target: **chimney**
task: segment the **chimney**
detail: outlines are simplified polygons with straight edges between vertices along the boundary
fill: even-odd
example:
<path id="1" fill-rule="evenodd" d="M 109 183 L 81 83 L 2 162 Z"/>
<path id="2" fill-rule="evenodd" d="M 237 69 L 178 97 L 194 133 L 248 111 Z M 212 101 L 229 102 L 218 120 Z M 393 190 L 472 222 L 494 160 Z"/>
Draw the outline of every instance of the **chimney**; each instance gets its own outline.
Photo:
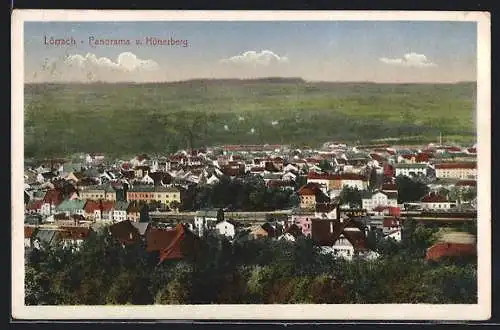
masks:
<path id="1" fill-rule="evenodd" d="M 330 233 L 333 233 L 333 221 L 330 221 Z"/>

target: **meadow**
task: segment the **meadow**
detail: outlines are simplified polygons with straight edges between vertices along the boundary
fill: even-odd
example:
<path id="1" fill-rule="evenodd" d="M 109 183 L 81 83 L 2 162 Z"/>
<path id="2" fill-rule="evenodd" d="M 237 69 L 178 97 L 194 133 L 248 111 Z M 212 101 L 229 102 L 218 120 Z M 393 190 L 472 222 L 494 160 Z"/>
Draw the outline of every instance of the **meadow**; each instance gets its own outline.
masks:
<path id="1" fill-rule="evenodd" d="M 284 143 L 299 146 L 310 145 L 315 146 L 329 140 L 339 140 L 362 143 L 385 138 L 398 138 L 402 143 L 437 141 L 440 132 L 444 137 L 459 143 L 475 143 L 475 104 L 476 84 L 467 82 L 454 84 L 386 84 L 362 83 L 307 82 L 300 79 L 269 78 L 252 80 L 193 80 L 180 82 L 140 84 L 129 83 L 111 84 L 102 83 L 84 84 L 25 84 L 25 157 L 63 155 L 74 152 L 103 152 L 107 153 L 166 152 L 181 148 L 220 144 Z"/>

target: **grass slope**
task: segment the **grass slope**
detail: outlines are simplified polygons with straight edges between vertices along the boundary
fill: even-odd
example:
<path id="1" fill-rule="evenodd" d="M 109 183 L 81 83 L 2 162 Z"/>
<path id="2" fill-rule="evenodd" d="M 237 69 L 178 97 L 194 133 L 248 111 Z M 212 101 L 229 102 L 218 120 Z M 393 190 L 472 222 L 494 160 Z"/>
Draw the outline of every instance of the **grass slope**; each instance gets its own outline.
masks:
<path id="1" fill-rule="evenodd" d="M 475 83 L 443 84 L 395 84 L 306 82 L 300 79 L 269 78 L 252 80 L 194 80 L 174 83 L 144 84 L 123 83 L 119 84 L 26 84 L 25 89 L 25 154 L 30 157 L 82 151 L 121 152 L 159 152 L 185 147 L 217 144 L 258 143 L 316 144 L 333 139 L 365 141 L 389 137 L 397 137 L 409 140 L 435 140 L 440 133 L 460 141 L 473 141 L 475 134 Z"/>

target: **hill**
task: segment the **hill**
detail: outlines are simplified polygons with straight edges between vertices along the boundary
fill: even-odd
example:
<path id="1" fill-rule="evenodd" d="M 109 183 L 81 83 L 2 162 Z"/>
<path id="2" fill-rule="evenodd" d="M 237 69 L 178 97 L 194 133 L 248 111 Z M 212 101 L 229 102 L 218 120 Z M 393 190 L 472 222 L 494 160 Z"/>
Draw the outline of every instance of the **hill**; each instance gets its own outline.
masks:
<path id="1" fill-rule="evenodd" d="M 436 139 L 440 132 L 446 137 L 460 141 L 473 141 L 475 136 L 475 83 L 439 84 L 387 84 L 365 83 L 309 82 L 298 78 L 267 78 L 251 80 L 210 80 L 202 79 L 168 83 L 135 84 L 131 83 L 109 84 L 104 83 L 84 84 L 25 84 L 25 153 L 27 157 L 59 154 L 82 151 L 117 152 L 161 152 L 189 146 L 254 143 L 318 144 L 327 140 L 365 141 L 390 137 L 419 141 Z"/>

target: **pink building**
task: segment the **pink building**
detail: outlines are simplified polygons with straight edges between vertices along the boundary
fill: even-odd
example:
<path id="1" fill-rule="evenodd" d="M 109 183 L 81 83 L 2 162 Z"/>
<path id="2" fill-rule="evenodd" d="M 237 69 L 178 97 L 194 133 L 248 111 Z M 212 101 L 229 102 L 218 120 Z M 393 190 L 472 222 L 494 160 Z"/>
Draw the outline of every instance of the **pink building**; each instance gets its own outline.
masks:
<path id="1" fill-rule="evenodd" d="M 292 215 L 291 220 L 291 224 L 295 224 L 296 225 L 301 229 L 304 236 L 311 236 L 311 223 L 312 223 L 311 219 L 315 217 L 315 213 L 311 212 L 297 212 L 293 214 Z"/>

